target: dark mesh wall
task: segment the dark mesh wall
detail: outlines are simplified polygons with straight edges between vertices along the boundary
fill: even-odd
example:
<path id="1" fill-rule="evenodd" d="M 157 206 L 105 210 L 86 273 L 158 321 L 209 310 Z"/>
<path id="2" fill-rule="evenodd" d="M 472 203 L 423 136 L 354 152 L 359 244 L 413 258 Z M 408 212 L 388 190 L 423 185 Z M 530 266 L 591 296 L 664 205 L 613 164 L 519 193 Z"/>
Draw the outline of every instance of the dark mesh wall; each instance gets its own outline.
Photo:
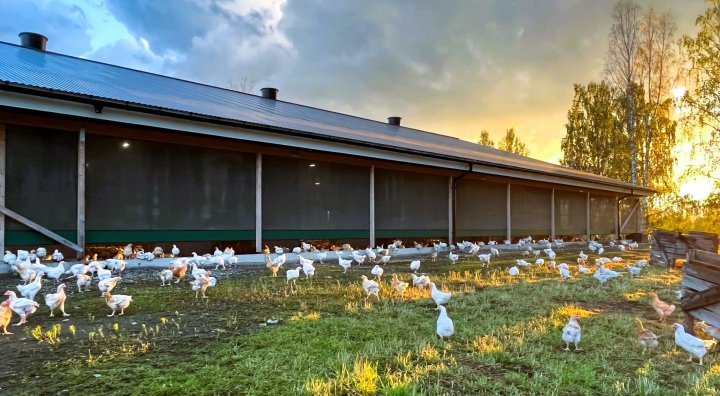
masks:
<path id="1" fill-rule="evenodd" d="M 254 239 L 255 217 L 255 155 L 212 149 L 143 141 L 130 140 L 128 148 L 123 145 L 126 140 L 96 135 L 87 135 L 86 214 L 89 243 L 112 241 L 233 240 Z"/>
<path id="2" fill-rule="evenodd" d="M 640 206 L 631 214 L 630 214 L 635 203 L 639 201 L 638 199 L 625 198 L 627 199 L 620 201 L 621 221 L 620 225 L 626 221 L 628 217 L 631 217 L 621 232 L 625 234 L 628 233 L 634 233 L 638 232 L 638 219 L 640 212 Z"/>
<path id="3" fill-rule="evenodd" d="M 615 201 L 614 197 L 596 196 L 591 195 L 590 206 L 590 233 L 592 234 L 603 235 L 614 234 L 615 230 Z"/>
<path id="4" fill-rule="evenodd" d="M 430 237 L 447 238 L 448 233 L 449 183 L 449 177 L 381 169 L 375 169 L 375 202 L 376 234 L 378 238 L 403 237 Z"/>
<path id="5" fill-rule="evenodd" d="M 458 237 L 500 236 L 505 237 L 507 224 L 507 184 L 495 183 L 469 179 L 460 179 L 456 185 L 456 232 Z"/>
<path id="6" fill-rule="evenodd" d="M 577 236 L 586 235 L 587 231 L 586 209 L 587 207 L 587 194 L 584 193 L 555 190 L 555 219 L 556 235 L 561 236 Z"/>
<path id="7" fill-rule="evenodd" d="M 270 240 L 297 239 L 332 239 L 365 238 L 369 237 L 369 193 L 370 169 L 366 167 L 297 159 L 263 156 L 263 239 Z"/>
<path id="8" fill-rule="evenodd" d="M 44 129 L 6 125 L 6 206 L 21 215 L 71 240 L 76 240 L 77 216 L 77 160 L 78 134 Z M 29 245 L 50 243 L 49 239 L 6 217 L 7 230 L 6 245 Z"/>
<path id="9" fill-rule="evenodd" d="M 517 185 L 511 185 L 511 227 L 513 236 L 524 236 L 528 235 L 537 236 L 546 236 L 550 235 L 551 221 L 551 190 Z"/>

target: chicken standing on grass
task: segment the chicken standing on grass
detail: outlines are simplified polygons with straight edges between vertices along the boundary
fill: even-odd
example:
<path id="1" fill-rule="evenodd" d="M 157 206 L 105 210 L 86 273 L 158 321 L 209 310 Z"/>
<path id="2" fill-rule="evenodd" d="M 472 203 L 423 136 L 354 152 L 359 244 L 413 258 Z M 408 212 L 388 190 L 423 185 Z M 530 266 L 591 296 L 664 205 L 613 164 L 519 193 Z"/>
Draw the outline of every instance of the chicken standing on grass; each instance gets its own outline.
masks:
<path id="1" fill-rule="evenodd" d="M 266 265 L 266 267 L 271 270 L 271 277 L 276 277 L 280 266 L 272 260 L 270 258 L 267 254 L 265 257 Z"/>
<path id="2" fill-rule="evenodd" d="M 699 358 L 699 365 L 703 365 L 703 358 L 707 351 L 716 341 L 714 340 L 703 340 L 701 339 L 686 333 L 683 325 L 679 323 L 676 323 L 672 326 L 675 331 L 675 343 L 691 355 L 688 361 L 692 362 L 693 357 Z"/>
<path id="3" fill-rule="evenodd" d="M 436 333 L 443 341 L 445 337 L 451 337 L 454 333 L 454 326 L 453 321 L 448 317 L 445 306 L 439 305 L 435 309 L 440 311 L 437 321 L 436 328 Z"/>
<path id="4" fill-rule="evenodd" d="M 420 267 L 421 263 L 420 260 L 415 260 L 410 263 L 410 268 L 413 272 L 417 272 L 417 271 Z"/>
<path id="5" fill-rule="evenodd" d="M 562 350 L 570 351 L 569 345 L 572 343 L 575 347 L 575 351 L 580 351 L 581 349 L 577 347 L 581 339 L 581 328 L 578 322 L 580 316 L 576 315 L 572 315 L 567 324 L 563 327 L 562 332 L 562 340 L 566 343 L 566 347 Z"/>
<path id="6" fill-rule="evenodd" d="M 89 288 L 92 282 L 92 278 L 90 275 L 84 274 L 78 274 L 76 283 L 78 288 L 78 292 L 83 292 L 82 287 L 84 286 L 86 291 L 90 289 Z"/>
<path id="7" fill-rule="evenodd" d="M 291 281 L 293 282 L 290 286 L 291 293 L 295 293 L 294 288 L 293 288 L 297 279 L 299 278 L 302 267 L 297 267 L 296 269 L 292 270 L 293 269 L 288 269 L 286 273 L 286 284 L 287 284 Z"/>
<path id="8" fill-rule="evenodd" d="M 108 306 L 108 307 L 112 309 L 112 314 L 106 316 L 110 317 L 114 316 L 116 311 L 119 310 L 121 311 L 119 315 L 124 315 L 124 309 L 128 308 L 132 300 L 132 296 L 128 295 L 113 295 L 109 292 L 104 292 L 103 295 Z"/>
<path id="9" fill-rule="evenodd" d="M 61 312 L 63 317 L 71 316 L 64 311 L 64 305 L 66 298 L 65 289 L 66 285 L 64 283 L 57 286 L 57 293 L 45 294 L 45 301 L 46 305 L 50 308 L 50 317 L 54 317 L 54 310 L 59 307 Z"/>
<path id="10" fill-rule="evenodd" d="M 378 265 L 375 265 L 371 270 L 371 274 L 376 277 L 375 278 L 379 279 L 381 278 L 384 272 L 383 268 Z"/>
<path id="11" fill-rule="evenodd" d="M 671 305 L 664 302 L 659 299 L 656 293 L 650 291 L 649 295 L 653 298 L 652 305 L 654 309 L 659 315 L 659 321 L 664 321 L 665 318 L 669 316 L 673 313 L 675 309 L 675 305 Z"/>
<path id="12" fill-rule="evenodd" d="M 640 319 L 635 318 L 638 324 L 638 330 L 637 339 L 639 344 L 644 348 L 642 354 L 643 355 L 649 349 L 657 347 L 659 343 L 658 340 L 659 337 L 649 330 L 645 329 Z"/>
<path id="13" fill-rule="evenodd" d="M 366 301 L 372 294 L 376 297 L 379 302 L 380 299 L 379 295 L 380 289 L 378 283 L 372 280 L 368 280 L 368 278 L 364 275 L 361 276 L 362 282 L 362 286 L 366 294 Z"/>
<path id="14" fill-rule="evenodd" d="M 401 295 L 402 296 L 409 285 L 405 282 L 399 280 L 397 274 L 392 274 L 392 276 L 391 287 L 396 290 L 396 292 L 400 293 Z"/>
<path id="15" fill-rule="evenodd" d="M 448 303 L 452 295 L 450 292 L 444 292 L 440 290 L 436 287 L 435 283 L 430 282 L 431 290 L 431 298 L 435 301 L 436 305 L 443 305 Z"/>

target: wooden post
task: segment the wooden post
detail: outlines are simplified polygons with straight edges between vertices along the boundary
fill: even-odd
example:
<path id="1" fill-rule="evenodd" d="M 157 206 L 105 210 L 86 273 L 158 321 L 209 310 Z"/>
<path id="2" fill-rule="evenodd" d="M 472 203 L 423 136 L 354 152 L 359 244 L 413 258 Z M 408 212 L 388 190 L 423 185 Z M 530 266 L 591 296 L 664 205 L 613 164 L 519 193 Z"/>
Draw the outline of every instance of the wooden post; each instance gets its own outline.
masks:
<path id="1" fill-rule="evenodd" d="M 619 231 L 619 221 L 618 221 L 620 214 L 620 210 L 619 201 L 617 196 L 614 197 L 615 201 L 615 207 L 614 226 L 616 238 L 616 239 L 620 240 Z"/>
<path id="2" fill-rule="evenodd" d="M 555 210 L 555 191 L 554 187 L 551 191 L 551 241 L 555 239 L 556 239 L 556 231 Z"/>
<path id="3" fill-rule="evenodd" d="M 369 239 L 370 247 L 373 248 L 376 246 L 375 219 L 375 168 L 373 164 L 370 168 L 369 189 Z"/>
<path id="4" fill-rule="evenodd" d="M 453 176 L 450 176 L 448 186 L 448 245 L 452 244 L 454 236 L 453 233 L 454 226 L 453 211 L 454 206 L 453 181 Z"/>
<path id="5" fill-rule="evenodd" d="M 84 128 L 81 128 L 79 132 L 78 149 L 77 190 L 77 244 L 83 249 L 85 249 L 86 242 L 85 227 L 86 229 L 85 204 L 85 186 L 86 164 L 86 133 Z M 78 260 L 82 258 L 84 251 L 80 251 L 77 255 Z"/>
<path id="6" fill-rule="evenodd" d="M 262 242 L 262 154 L 257 152 L 256 159 L 256 178 L 255 201 L 255 240 L 256 252 L 261 252 L 263 249 Z"/>
<path id="7" fill-rule="evenodd" d="M 512 241 L 511 222 L 511 185 L 509 182 L 507 186 L 506 203 L 506 239 Z"/>
<path id="8" fill-rule="evenodd" d="M 592 240 L 591 239 L 591 226 L 590 205 L 591 201 L 590 197 L 590 193 L 588 191 L 586 201 L 586 222 L 587 232 L 586 236 L 588 241 Z"/>
<path id="9" fill-rule="evenodd" d="M 6 135 L 5 124 L 0 123 L 0 206 L 5 206 L 5 197 L 6 175 L 5 167 L 6 159 Z M 0 212 L 0 254 L 4 255 L 5 247 L 5 215 Z"/>

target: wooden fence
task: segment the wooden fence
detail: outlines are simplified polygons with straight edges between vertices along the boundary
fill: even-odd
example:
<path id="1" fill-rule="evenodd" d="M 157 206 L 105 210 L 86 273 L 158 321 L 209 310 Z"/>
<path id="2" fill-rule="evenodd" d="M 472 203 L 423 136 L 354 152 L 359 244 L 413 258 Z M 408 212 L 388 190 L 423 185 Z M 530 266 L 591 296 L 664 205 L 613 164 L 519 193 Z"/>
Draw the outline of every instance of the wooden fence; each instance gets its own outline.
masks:
<path id="1" fill-rule="evenodd" d="M 651 234 L 651 249 L 650 260 L 651 264 L 666 267 L 675 268 L 675 263 L 677 259 L 685 259 L 689 250 L 693 249 L 717 253 L 718 251 L 718 236 L 715 234 L 693 231 L 684 235 L 679 232 L 657 229 Z"/>
<path id="2" fill-rule="evenodd" d="M 713 326 L 720 327 L 720 255 L 699 250 L 690 250 L 687 255 L 687 260 L 683 266 L 683 278 L 682 283 L 683 295 L 681 306 L 686 315 L 686 329 L 692 331 L 695 319 L 702 320 Z"/>

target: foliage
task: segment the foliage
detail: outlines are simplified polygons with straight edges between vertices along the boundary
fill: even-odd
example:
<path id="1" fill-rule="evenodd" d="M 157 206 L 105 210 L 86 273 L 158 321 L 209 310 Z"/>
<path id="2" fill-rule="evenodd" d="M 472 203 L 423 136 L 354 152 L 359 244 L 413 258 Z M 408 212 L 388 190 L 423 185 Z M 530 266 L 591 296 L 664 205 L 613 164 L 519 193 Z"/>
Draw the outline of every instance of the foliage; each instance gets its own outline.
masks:
<path id="1" fill-rule="evenodd" d="M 690 66 L 689 73 L 694 89 L 686 93 L 683 99 L 684 104 L 690 111 L 687 120 L 696 127 L 710 129 L 710 138 L 700 147 L 711 169 L 720 165 L 720 109 L 720 69 L 720 0 L 706 0 L 709 6 L 707 10 L 696 19 L 696 25 L 699 30 L 695 36 L 685 35 L 681 40 L 681 44 L 687 56 Z"/>
<path id="2" fill-rule="evenodd" d="M 482 130 L 480 134 L 480 136 L 477 143 L 480 145 L 490 147 L 495 147 L 495 145 L 494 141 L 490 138 L 490 133 L 486 130 Z"/>
<path id="3" fill-rule="evenodd" d="M 676 193 L 659 194 L 651 197 L 649 204 L 649 228 L 658 228 L 688 232 L 694 230 L 720 234 L 720 183 L 716 183 L 714 191 L 706 200 L 702 201 L 695 200 L 688 196 L 681 196 Z"/>
<path id="4" fill-rule="evenodd" d="M 562 165 L 628 182 L 631 181 L 629 137 L 623 123 L 626 118 L 626 98 L 615 88 L 604 82 L 592 82 L 585 86 L 578 84 L 574 86 L 575 93 L 566 124 L 566 136 L 561 140 Z M 653 108 L 645 101 L 642 87 L 636 85 L 632 111 L 639 116 L 634 119 L 635 124 L 632 129 L 635 134 L 635 141 L 641 143 L 646 139 L 644 118 L 647 113 L 653 112 L 654 127 L 653 140 L 649 145 L 647 184 L 641 174 L 642 183 L 660 191 L 670 191 L 673 187 L 673 172 L 674 158 L 671 153 L 675 143 L 676 123 L 670 116 L 672 101 L 666 101 Z M 641 153 L 636 153 L 636 160 L 640 158 Z"/>
<path id="5" fill-rule="evenodd" d="M 529 152 L 527 149 L 525 144 L 520 141 L 515 132 L 513 128 L 508 128 L 505 135 L 498 143 L 498 149 L 525 156 L 529 156 Z"/>

